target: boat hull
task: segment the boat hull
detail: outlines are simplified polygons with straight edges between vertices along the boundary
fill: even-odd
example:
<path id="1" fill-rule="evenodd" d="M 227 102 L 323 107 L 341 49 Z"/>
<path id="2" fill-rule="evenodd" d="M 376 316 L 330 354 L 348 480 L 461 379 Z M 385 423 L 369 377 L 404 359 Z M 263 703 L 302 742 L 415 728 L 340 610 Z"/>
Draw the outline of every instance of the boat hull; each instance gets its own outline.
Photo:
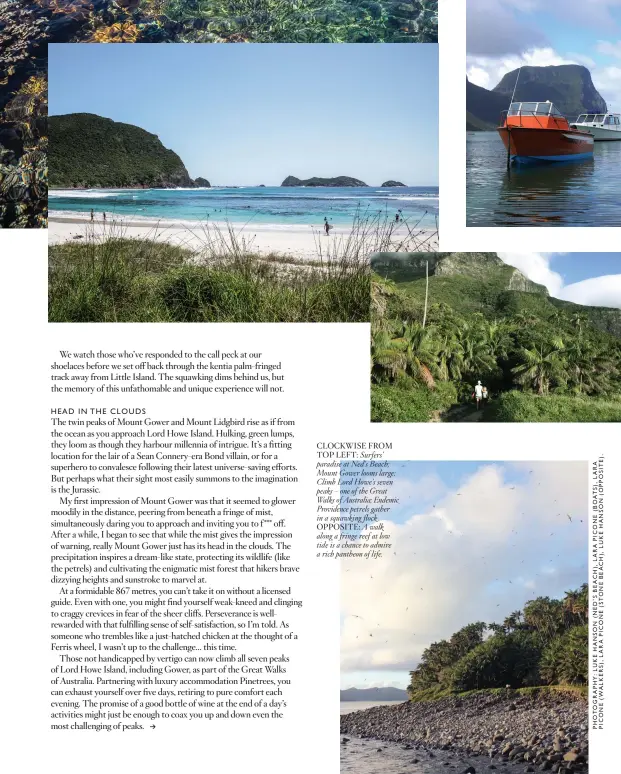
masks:
<path id="1" fill-rule="evenodd" d="M 531 128 L 513 126 L 497 128 L 505 147 L 509 149 L 511 160 L 517 163 L 530 164 L 571 161 L 592 158 L 593 152 L 594 138 L 586 132 L 569 129 Z"/>
<path id="2" fill-rule="evenodd" d="M 594 127 L 586 126 L 582 129 L 590 134 L 591 134 L 596 142 L 611 141 L 621 141 L 621 130 L 617 129 L 607 129 L 603 127 Z"/>

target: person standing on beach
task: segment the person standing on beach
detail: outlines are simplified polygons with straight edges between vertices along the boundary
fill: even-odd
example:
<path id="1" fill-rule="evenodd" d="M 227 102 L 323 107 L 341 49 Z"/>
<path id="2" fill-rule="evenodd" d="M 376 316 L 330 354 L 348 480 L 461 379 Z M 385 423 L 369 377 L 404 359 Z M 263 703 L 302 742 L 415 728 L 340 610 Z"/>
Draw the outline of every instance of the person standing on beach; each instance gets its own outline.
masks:
<path id="1" fill-rule="evenodd" d="M 94 211 L 92 208 L 90 214 L 90 220 L 92 224 L 94 221 Z"/>
<path id="2" fill-rule="evenodd" d="M 328 222 L 327 217 L 324 217 L 324 226 L 326 235 L 329 235 L 330 226 Z"/>
<path id="3" fill-rule="evenodd" d="M 398 212 L 395 217 L 395 220 L 398 224 L 400 217 L 399 213 Z"/>
<path id="4" fill-rule="evenodd" d="M 106 214 L 104 210 L 103 215 L 103 221 L 105 225 L 106 222 Z"/>

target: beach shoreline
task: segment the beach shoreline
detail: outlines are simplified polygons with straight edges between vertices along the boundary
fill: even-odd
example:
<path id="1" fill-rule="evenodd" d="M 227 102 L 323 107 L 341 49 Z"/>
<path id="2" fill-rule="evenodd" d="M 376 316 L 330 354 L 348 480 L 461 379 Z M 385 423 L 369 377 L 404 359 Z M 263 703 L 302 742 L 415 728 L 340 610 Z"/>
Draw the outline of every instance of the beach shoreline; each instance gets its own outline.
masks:
<path id="1" fill-rule="evenodd" d="M 377 707 L 340 716 L 340 734 L 380 742 L 398 743 L 431 757 L 436 749 L 449 754 L 484 757 L 494 766 L 510 763 L 520 766 L 518 772 L 533 771 L 533 767 L 564 771 L 571 760 L 571 770 L 587 772 L 588 768 L 588 709 L 586 699 L 569 692 L 540 689 L 526 694 L 509 689 L 499 692 L 483 691 L 464 697 L 449 697 L 433 701 L 407 702 L 388 707 Z"/>
<path id="2" fill-rule="evenodd" d="M 135 217 L 109 216 L 105 222 L 100 214 L 96 213 L 92 224 L 88 213 L 53 211 L 49 213 L 48 238 L 50 245 L 93 238 L 99 240 L 111 237 L 134 239 L 150 239 L 167 242 L 198 252 L 221 235 L 234 234 L 237 242 L 250 252 L 262 255 L 276 254 L 296 260 L 311 260 L 320 258 L 320 249 L 323 256 L 351 233 L 351 226 L 334 226 L 327 237 L 320 224 L 315 226 L 306 224 L 288 225 L 259 223 L 239 224 L 226 221 L 203 221 L 171 220 Z M 438 251 L 438 233 L 425 229 L 417 229 L 424 250 Z M 395 225 L 393 233 L 395 243 L 407 236 L 406 225 Z"/>

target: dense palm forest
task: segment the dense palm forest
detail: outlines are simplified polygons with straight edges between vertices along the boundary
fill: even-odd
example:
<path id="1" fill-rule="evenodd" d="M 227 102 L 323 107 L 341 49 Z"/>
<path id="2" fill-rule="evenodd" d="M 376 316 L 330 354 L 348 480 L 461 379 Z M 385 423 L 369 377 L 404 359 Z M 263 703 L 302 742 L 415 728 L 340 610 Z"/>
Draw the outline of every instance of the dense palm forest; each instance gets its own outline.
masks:
<path id="1" fill-rule="evenodd" d="M 488 623 L 479 622 L 467 625 L 452 635 L 450 639 L 431 644 L 423 653 L 419 666 L 412 673 L 408 693 L 415 700 L 432 698 L 471 690 L 509 687 L 518 688 L 546 685 L 587 685 L 588 678 L 588 584 L 583 584 L 579 589 L 566 592 L 563 600 L 539 597 L 526 603 L 523 609 L 512 613 L 501 623 Z"/>
<path id="2" fill-rule="evenodd" d="M 535 285 L 491 254 L 450 254 L 445 262 L 442 255 L 432 259 L 434 273 L 427 282 L 416 266 L 381 269 L 385 277 L 375 274 L 372 285 L 372 338 L 371 349 L 372 421 L 598 421 L 621 421 L 621 310 L 580 306 L 548 297 L 545 289 Z M 474 412 L 473 389 L 479 379 L 489 389 L 489 400 L 480 412 Z"/>

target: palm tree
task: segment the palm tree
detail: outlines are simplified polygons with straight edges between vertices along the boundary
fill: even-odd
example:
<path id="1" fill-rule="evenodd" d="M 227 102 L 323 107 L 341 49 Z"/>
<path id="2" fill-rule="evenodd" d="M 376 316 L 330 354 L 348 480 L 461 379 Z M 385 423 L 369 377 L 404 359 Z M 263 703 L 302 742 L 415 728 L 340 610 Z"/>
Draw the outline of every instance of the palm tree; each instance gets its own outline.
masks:
<path id="1" fill-rule="evenodd" d="M 432 340 L 428 330 L 416 323 L 401 322 L 393 324 L 389 329 L 378 328 L 373 333 L 371 351 L 371 367 L 374 380 L 380 382 L 387 378 L 392 381 L 407 375 L 422 382 L 431 390 L 436 386 L 432 371 L 436 369 L 436 357 Z"/>
<path id="2" fill-rule="evenodd" d="M 562 379 L 566 376 L 565 366 L 560 353 L 565 349 L 562 339 L 555 338 L 546 346 L 535 347 L 531 349 L 521 348 L 518 355 L 522 362 L 517 366 L 511 369 L 518 384 L 530 384 L 540 396 L 548 393 L 552 381 Z"/>

